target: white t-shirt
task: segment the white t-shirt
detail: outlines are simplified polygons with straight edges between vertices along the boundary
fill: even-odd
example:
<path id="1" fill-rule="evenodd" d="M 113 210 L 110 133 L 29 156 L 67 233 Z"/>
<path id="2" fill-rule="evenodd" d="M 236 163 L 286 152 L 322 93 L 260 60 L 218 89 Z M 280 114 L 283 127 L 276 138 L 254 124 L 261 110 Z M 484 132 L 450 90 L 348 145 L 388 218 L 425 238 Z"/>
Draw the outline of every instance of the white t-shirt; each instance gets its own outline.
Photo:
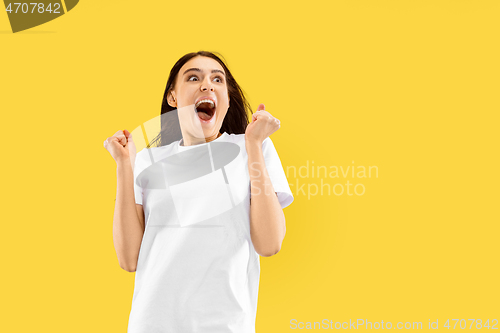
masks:
<path id="1" fill-rule="evenodd" d="M 181 140 L 162 147 L 146 148 L 137 153 L 134 170 L 135 203 L 143 205 L 146 226 L 139 254 L 135 278 L 135 286 L 128 326 L 128 333 L 255 333 L 255 324 L 260 272 L 260 257 L 254 249 L 250 235 L 250 184 L 244 134 L 229 134 L 225 132 L 212 142 L 189 146 L 180 146 Z M 288 207 L 294 199 L 278 155 L 272 141 L 269 137 L 264 140 L 262 147 L 267 171 L 282 208 Z"/>

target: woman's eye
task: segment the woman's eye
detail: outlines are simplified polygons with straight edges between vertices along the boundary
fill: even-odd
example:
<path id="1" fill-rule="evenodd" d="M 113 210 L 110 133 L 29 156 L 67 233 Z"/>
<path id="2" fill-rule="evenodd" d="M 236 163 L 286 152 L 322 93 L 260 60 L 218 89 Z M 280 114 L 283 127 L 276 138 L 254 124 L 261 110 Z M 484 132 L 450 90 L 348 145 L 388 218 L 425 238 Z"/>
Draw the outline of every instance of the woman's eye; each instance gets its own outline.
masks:
<path id="1" fill-rule="evenodd" d="M 197 76 L 193 75 L 192 75 L 188 77 L 188 81 L 196 81 L 198 80 Z M 222 83 L 223 81 L 223 79 L 219 76 L 218 76 L 214 78 L 214 80 L 218 80 L 219 83 Z M 197 80 L 192 80 L 193 78 Z"/>

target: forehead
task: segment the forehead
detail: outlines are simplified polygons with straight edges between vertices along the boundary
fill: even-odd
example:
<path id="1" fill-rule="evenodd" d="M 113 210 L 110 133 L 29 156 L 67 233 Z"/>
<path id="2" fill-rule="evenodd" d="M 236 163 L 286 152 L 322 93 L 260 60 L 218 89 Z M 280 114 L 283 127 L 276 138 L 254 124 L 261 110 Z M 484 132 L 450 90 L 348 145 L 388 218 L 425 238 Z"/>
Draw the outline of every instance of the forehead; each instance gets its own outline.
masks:
<path id="1" fill-rule="evenodd" d="M 185 63 L 182 67 L 179 72 L 179 76 L 182 76 L 187 69 L 194 68 L 198 68 L 202 70 L 204 72 L 209 73 L 214 69 L 218 69 L 224 72 L 225 74 L 225 72 L 222 66 L 216 60 L 209 57 L 200 56 L 196 56 Z"/>

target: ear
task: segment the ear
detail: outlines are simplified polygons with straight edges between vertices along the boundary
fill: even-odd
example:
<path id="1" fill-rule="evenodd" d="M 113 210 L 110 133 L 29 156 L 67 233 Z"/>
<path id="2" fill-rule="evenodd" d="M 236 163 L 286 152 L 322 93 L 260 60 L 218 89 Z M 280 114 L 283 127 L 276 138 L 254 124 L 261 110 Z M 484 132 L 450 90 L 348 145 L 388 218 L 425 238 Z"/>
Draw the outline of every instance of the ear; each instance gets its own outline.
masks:
<path id="1" fill-rule="evenodd" d="M 173 94 L 173 91 L 170 91 L 167 96 L 167 100 L 168 104 L 172 107 L 177 107 L 177 102 Z"/>

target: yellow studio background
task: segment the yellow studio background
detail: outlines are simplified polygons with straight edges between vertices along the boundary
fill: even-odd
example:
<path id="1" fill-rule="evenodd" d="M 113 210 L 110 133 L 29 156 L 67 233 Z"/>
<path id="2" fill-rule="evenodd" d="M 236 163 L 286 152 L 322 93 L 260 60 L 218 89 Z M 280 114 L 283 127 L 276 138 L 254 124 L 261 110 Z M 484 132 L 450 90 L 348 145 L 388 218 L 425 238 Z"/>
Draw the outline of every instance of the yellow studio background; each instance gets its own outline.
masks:
<path id="1" fill-rule="evenodd" d="M 499 162 L 498 153 L 500 50 L 498 42 L 500 5 L 499 1 L 309 1 L 305 2 L 235 1 L 87 1 L 81 1 L 70 13 L 35 28 L 13 34 L 5 12 L 0 13 L 2 153 L 2 332 L 126 332 L 135 276 L 119 268 L 112 240 L 112 225 L 116 187 L 116 165 L 102 142 L 119 130 L 131 130 L 160 113 L 161 101 L 171 66 L 185 53 L 201 50 L 221 52 L 255 110 L 261 102 L 282 124 L 272 136 L 296 200 L 285 209 L 287 232 L 282 249 L 275 257 L 263 258 L 256 326 L 258 333 L 294 331 L 291 321 L 308 322 L 363 320 L 375 322 L 422 322 L 423 330 L 438 319 L 441 331 L 446 319 L 465 319 L 469 331 L 470 319 L 499 320 Z M 310 173 L 328 169 L 328 176 Z M 337 192 L 328 195 L 326 183 Z M 357 177 L 364 166 L 367 177 Z"/>

